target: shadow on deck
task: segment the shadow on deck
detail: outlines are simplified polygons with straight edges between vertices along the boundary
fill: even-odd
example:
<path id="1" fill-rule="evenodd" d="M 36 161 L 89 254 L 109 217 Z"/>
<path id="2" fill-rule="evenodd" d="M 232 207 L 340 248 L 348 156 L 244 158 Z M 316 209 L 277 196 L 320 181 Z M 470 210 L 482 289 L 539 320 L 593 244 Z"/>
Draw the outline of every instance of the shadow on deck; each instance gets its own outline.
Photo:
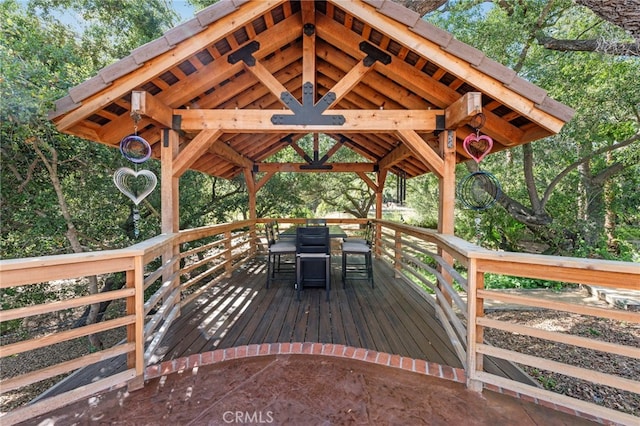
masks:
<path id="1" fill-rule="evenodd" d="M 331 299 L 326 303 L 324 288 L 305 288 L 299 302 L 295 297 L 293 274 L 282 276 L 266 290 L 266 260 L 259 255 L 235 271 L 232 277 L 209 289 L 182 308 L 181 315 L 171 326 L 150 364 L 215 350 L 253 344 L 300 342 L 329 343 L 361 348 L 428 361 L 457 368 L 462 367 L 446 334 L 436 317 L 434 308 L 413 288 L 393 276 L 393 270 L 384 262 L 374 260 L 374 289 L 365 281 L 348 280 L 344 289 L 340 274 L 340 257 L 333 256 Z M 124 369 L 126 359 L 122 356 L 81 369 L 40 397 L 47 397 L 69 390 Z M 485 370 L 535 386 L 535 381 L 508 361 L 485 359 Z"/>

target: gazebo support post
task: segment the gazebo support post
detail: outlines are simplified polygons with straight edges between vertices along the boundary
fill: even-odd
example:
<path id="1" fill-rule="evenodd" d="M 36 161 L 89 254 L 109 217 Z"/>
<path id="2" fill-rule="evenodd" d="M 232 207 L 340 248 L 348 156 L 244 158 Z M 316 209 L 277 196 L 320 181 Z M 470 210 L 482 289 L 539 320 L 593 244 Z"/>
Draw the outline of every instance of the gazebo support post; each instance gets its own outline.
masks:
<path id="1" fill-rule="evenodd" d="M 257 206 L 256 195 L 258 190 L 254 179 L 254 175 L 251 169 L 245 167 L 243 170 L 248 192 L 249 210 L 249 219 L 254 222 L 251 226 L 250 233 L 251 248 L 252 254 L 256 254 L 255 253 L 257 246 L 257 241 L 256 225 L 255 221 L 257 218 Z"/>
<path id="2" fill-rule="evenodd" d="M 454 235 L 455 201 L 455 177 L 456 155 L 456 132 L 453 130 L 447 130 L 439 133 L 439 139 L 440 155 L 443 161 L 442 176 L 439 177 L 439 202 L 438 233 L 449 235 Z M 442 249 L 438 249 L 439 254 L 448 264 L 453 265 L 453 257 L 448 253 Z M 444 279 L 451 285 L 452 278 L 446 271 L 439 267 L 439 269 Z M 439 283 L 440 288 L 448 302 L 451 303 L 451 297 Z"/>
<path id="3" fill-rule="evenodd" d="M 179 232 L 179 176 L 175 176 L 175 160 L 179 151 L 179 135 L 177 131 L 170 129 L 163 129 L 161 137 L 161 230 L 163 234 L 170 235 Z M 163 274 L 163 283 L 172 280 L 171 288 L 173 289 L 179 286 L 179 280 L 175 273 L 180 264 L 175 263 L 173 267 L 166 270 Z M 179 245 L 172 245 L 167 248 L 162 257 L 163 265 L 167 265 L 173 258 L 179 254 Z M 167 293 L 167 297 L 172 297 L 173 290 Z M 179 302 L 180 298 L 179 296 L 174 299 Z"/>
<path id="4" fill-rule="evenodd" d="M 383 169 L 377 172 L 377 179 L 378 181 L 376 193 L 376 220 L 382 220 L 383 197 L 383 193 L 384 187 L 388 173 L 388 169 Z M 375 256 L 378 257 L 381 255 L 381 246 L 374 241 L 373 244 L 375 248 Z M 381 226 L 378 224 L 376 224 L 376 231 L 374 235 L 379 236 L 381 235 Z"/>

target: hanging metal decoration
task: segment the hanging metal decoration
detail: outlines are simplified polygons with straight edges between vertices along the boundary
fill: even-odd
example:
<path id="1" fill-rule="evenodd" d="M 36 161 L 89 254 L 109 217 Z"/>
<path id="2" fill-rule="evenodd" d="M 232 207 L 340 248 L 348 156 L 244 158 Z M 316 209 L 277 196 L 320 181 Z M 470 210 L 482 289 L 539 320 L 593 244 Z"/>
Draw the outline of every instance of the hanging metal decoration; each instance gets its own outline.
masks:
<path id="1" fill-rule="evenodd" d="M 490 173 L 479 170 L 468 175 L 459 182 L 456 189 L 456 195 L 465 208 L 477 211 L 487 209 L 494 205 L 502 193 L 500 183 L 496 177 Z M 471 124 L 475 131 L 466 137 L 463 142 L 463 148 L 472 159 L 478 164 L 490 153 L 493 147 L 493 141 L 491 137 L 480 134 L 480 128 L 484 125 L 485 117 L 482 113 L 475 117 L 477 124 Z"/>
<path id="2" fill-rule="evenodd" d="M 126 196 L 133 201 L 134 205 L 132 212 L 134 227 L 134 237 L 139 237 L 139 222 L 140 216 L 138 205 L 154 190 L 157 185 L 157 178 L 155 174 L 149 170 L 137 170 L 137 165 L 143 163 L 149 159 L 151 155 L 151 146 L 145 139 L 137 135 L 137 126 L 141 116 L 135 114 L 131 114 L 134 121 L 134 134 L 124 137 L 120 143 L 120 151 L 124 158 L 130 161 L 136 165 L 136 171 L 126 167 L 122 167 L 116 170 L 113 176 L 113 180 L 117 188 Z"/>
<path id="3" fill-rule="evenodd" d="M 149 143 L 143 138 L 134 134 L 123 138 L 120 143 L 120 151 L 123 156 L 130 161 L 137 164 L 143 163 L 149 159 L 152 151 Z"/>
<path id="4" fill-rule="evenodd" d="M 155 188 L 157 184 L 157 179 L 154 173 L 148 170 L 135 171 L 126 167 L 118 168 L 113 176 L 114 183 L 121 192 L 134 202 L 137 207 Z"/>
<path id="5" fill-rule="evenodd" d="M 484 210 L 490 208 L 498 200 L 502 193 L 500 184 L 497 178 L 490 173 L 483 171 L 478 171 L 468 175 L 460 181 L 456 189 L 456 193 L 460 201 L 465 208 L 473 210 Z"/>

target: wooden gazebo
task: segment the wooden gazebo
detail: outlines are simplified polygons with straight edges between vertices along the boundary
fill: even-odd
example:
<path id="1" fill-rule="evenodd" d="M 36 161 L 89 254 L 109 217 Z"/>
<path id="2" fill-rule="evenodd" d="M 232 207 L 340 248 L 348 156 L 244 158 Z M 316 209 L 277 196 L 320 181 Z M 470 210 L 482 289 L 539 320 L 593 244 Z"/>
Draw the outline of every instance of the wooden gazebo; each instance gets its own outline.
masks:
<path id="1" fill-rule="evenodd" d="M 278 171 L 357 173 L 377 194 L 377 211 L 380 215 L 383 187 L 389 171 L 410 178 L 432 171 L 440 180 L 440 203 L 439 232 L 453 234 L 455 163 L 469 159 L 461 144 L 482 113 L 482 133 L 494 139 L 493 153 L 557 133 L 572 116 L 574 111 L 547 96 L 546 92 L 475 49 L 453 38 L 450 34 L 422 20 L 419 15 L 391 1 L 265 1 L 222 1 L 197 13 L 195 18 L 167 32 L 164 36 L 137 49 L 127 57 L 101 70 L 98 75 L 71 89 L 68 96 L 58 101 L 51 117 L 60 131 L 115 147 L 132 132 L 135 120 L 139 134 L 153 145 L 153 156 L 162 160 L 162 202 L 163 232 L 178 231 L 178 179 L 188 168 L 228 179 L 244 173 L 250 196 L 250 218 L 255 218 L 256 192 Z M 326 152 L 305 153 L 297 144 L 298 139 L 311 132 L 328 134 L 336 144 Z M 265 162 L 273 153 L 290 146 L 300 154 L 300 162 L 292 164 Z M 332 155 L 343 145 L 359 154 L 368 161 L 349 164 L 331 162 Z"/>
<path id="2" fill-rule="evenodd" d="M 125 278 L 124 288 L 0 311 L 0 322 L 115 301 L 123 308 L 117 317 L 71 330 L 57 330 L 45 336 L 31 336 L 1 348 L 0 359 L 108 330 L 125 329 L 127 339 L 109 348 L 3 380 L 2 393 L 66 373 L 85 372 L 87 381 L 67 380 L 68 388 L 56 385 L 56 394 L 1 416 L 2 422 L 10 425 L 104 390 L 126 386 L 133 390 L 159 375 L 235 357 L 298 353 L 354 357 L 462 382 L 473 390 L 492 389 L 586 417 L 636 425 L 637 417 L 554 393 L 495 370 L 499 360 L 557 372 L 626 391 L 639 392 L 638 380 L 589 370 L 487 344 L 482 333 L 487 327 L 640 360 L 637 348 L 553 331 L 546 331 L 483 317 L 486 299 L 640 324 L 639 314 L 496 292 L 483 287 L 487 273 L 637 290 L 640 274 L 636 263 L 488 251 L 454 236 L 455 165 L 469 158 L 462 141 L 477 129 L 494 140 L 493 153 L 558 133 L 574 112 L 507 68 L 427 22 L 413 12 L 389 0 L 227 0 L 216 3 L 77 86 L 57 102 L 50 118 L 60 131 L 116 148 L 133 130 L 152 145 L 152 157 L 161 160 L 162 234 L 127 248 L 37 258 L 0 260 L 0 288 L 21 288 L 44 282 L 119 274 Z M 293 303 L 291 286 L 264 289 L 265 269 L 255 229 L 268 219 L 256 217 L 256 194 L 271 176 L 279 172 L 354 172 L 377 194 L 374 274 L 380 285 L 339 287 L 328 303 Z M 186 230 L 179 230 L 179 178 L 189 169 L 224 178 L 244 176 L 249 191 L 250 219 Z M 381 219 L 382 191 L 389 172 L 410 178 L 431 172 L 439 178 L 439 220 L 437 232 Z M 336 142 L 326 151 L 305 152 L 298 141 L 307 134 L 325 134 Z M 272 154 L 289 147 L 300 155 L 299 163 L 273 163 Z M 332 160 L 341 147 L 355 151 L 366 161 L 344 164 Z M 344 219 L 350 225 L 363 225 L 367 219 Z M 162 344 L 168 352 L 158 355 Z M 106 362 L 119 368 L 103 368 Z"/>

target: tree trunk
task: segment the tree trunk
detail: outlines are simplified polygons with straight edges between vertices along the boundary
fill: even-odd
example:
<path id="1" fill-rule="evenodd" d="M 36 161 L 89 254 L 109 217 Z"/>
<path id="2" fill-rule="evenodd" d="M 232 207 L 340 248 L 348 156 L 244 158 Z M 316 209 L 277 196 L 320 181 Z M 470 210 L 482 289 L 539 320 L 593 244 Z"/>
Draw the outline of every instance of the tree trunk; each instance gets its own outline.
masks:
<path id="1" fill-rule="evenodd" d="M 576 2 L 591 9 L 594 13 L 602 19 L 612 23 L 626 30 L 633 36 L 636 41 L 640 43 L 640 2 L 636 0 L 612 0 L 608 1 L 596 0 L 576 0 Z"/>
<path id="2" fill-rule="evenodd" d="M 605 233 L 609 250 L 615 253 L 619 253 L 619 247 L 615 237 L 616 223 L 616 214 L 613 208 L 613 204 L 615 197 L 614 184 L 611 179 L 610 179 L 605 182 L 604 189 L 605 213 L 604 223 Z M 612 156 L 609 151 L 606 157 L 609 164 L 612 160 Z"/>
<path id="3" fill-rule="evenodd" d="M 58 200 L 58 204 L 67 227 L 66 236 L 74 253 L 80 253 L 84 251 L 79 239 L 78 232 L 75 226 L 67 204 L 58 174 L 58 152 L 44 141 L 33 141 L 33 148 L 43 163 L 48 172 L 51 181 Z M 100 308 L 100 304 L 92 304 L 86 322 L 88 324 L 96 323 Z M 90 294 L 96 294 L 99 292 L 98 287 L 98 281 L 96 276 L 88 276 Z M 103 344 L 98 335 L 90 335 L 89 340 L 92 346 L 99 350 L 103 349 Z M 51 157 L 50 159 L 44 154 L 40 146 L 46 149 Z"/>

